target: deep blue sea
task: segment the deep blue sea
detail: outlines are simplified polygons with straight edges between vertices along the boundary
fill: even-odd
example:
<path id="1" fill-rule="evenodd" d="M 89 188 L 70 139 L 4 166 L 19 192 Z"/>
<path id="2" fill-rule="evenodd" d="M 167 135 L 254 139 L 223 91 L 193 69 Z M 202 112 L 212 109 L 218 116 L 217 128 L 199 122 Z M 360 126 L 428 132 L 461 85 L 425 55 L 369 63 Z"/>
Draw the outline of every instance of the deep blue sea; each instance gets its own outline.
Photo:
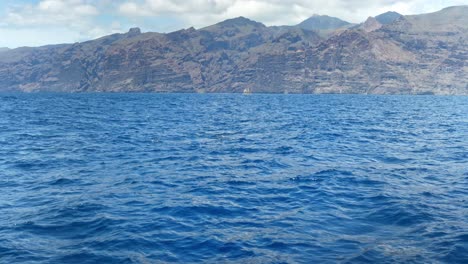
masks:
<path id="1" fill-rule="evenodd" d="M 0 94 L 0 263 L 334 263 L 468 263 L 468 97 L 434 96 L 282 95 L 189 94 Z"/>

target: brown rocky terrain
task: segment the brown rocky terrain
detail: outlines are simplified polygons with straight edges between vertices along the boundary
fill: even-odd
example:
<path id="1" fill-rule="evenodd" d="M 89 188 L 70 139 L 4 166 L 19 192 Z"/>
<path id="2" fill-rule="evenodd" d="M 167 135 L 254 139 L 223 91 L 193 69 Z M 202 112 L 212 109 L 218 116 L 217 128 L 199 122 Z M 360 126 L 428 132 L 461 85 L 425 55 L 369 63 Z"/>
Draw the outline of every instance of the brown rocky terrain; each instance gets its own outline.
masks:
<path id="1" fill-rule="evenodd" d="M 343 29 L 341 24 L 336 26 L 325 24 L 326 30 L 334 29 L 335 33 L 325 35 L 313 28 L 305 28 L 306 23 L 301 26 L 279 27 L 267 27 L 260 23 L 241 17 L 224 21 L 198 30 L 191 28 L 165 34 L 155 33 L 141 33 L 138 28 L 131 29 L 128 33 L 111 35 L 87 42 L 30 48 L 21 48 L 0 51 L 0 91 L 114 92 L 241 92 L 247 88 L 254 92 L 281 93 L 363 93 L 386 94 L 468 94 L 467 40 L 468 22 L 467 16 L 468 6 L 445 8 L 435 13 L 411 16 L 401 16 L 395 13 L 387 13 L 378 19 L 370 18 L 363 24 Z"/>

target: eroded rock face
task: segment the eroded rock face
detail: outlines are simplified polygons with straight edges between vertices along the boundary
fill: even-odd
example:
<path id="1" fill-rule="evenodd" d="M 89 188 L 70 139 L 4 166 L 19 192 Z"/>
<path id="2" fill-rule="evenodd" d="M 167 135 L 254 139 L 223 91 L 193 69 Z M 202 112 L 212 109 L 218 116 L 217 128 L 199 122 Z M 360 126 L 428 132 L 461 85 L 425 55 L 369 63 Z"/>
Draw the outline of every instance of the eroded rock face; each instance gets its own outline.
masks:
<path id="1" fill-rule="evenodd" d="M 127 37 L 134 37 L 139 35 L 140 33 L 141 35 L 141 31 L 140 28 L 130 28 L 129 32 L 127 33 Z"/>
<path id="2" fill-rule="evenodd" d="M 359 26 L 359 29 L 363 30 L 367 32 L 370 32 L 375 31 L 381 28 L 382 26 L 383 25 L 374 18 L 373 17 L 369 17 L 363 24 Z"/>
<path id="3" fill-rule="evenodd" d="M 402 16 L 390 23 L 383 25 L 373 18 L 362 25 L 337 32 L 328 38 L 321 37 L 316 32 L 297 27 L 267 27 L 260 23 L 241 17 L 224 21 L 208 27 L 197 30 L 190 28 L 166 34 L 152 33 L 142 33 L 137 27 L 124 34 L 115 34 L 91 41 L 80 43 L 0 51 L 0 91 L 40 91 L 87 92 L 105 91 L 116 92 L 241 92 L 248 87 L 252 92 L 290 93 L 366 93 L 389 94 L 468 94 L 467 39 L 467 5 L 445 9 L 435 13 L 415 16 Z"/>

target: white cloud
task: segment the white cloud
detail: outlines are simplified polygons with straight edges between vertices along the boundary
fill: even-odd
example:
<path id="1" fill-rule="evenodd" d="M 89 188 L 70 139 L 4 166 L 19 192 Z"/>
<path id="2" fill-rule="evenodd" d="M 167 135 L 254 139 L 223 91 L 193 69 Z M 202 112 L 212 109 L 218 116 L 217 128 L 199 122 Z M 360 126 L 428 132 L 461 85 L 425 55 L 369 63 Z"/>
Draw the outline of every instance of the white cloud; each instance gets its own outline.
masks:
<path id="1" fill-rule="evenodd" d="M 446 6 L 466 4 L 466 0 L 447 0 L 443 1 L 435 0 L 375 0 L 371 1 L 353 0 L 293 0 L 287 1 L 279 0 L 158 0 L 127 0 L 119 6 L 120 13 L 129 17 L 138 17 L 168 15 L 176 16 L 186 22 L 188 27 L 193 25 L 197 27 L 204 26 L 232 17 L 243 16 L 262 22 L 268 25 L 295 24 L 309 17 L 313 14 L 325 14 L 338 17 L 356 23 L 364 21 L 369 16 L 374 16 L 387 11 L 395 11 L 405 14 L 410 14 L 436 11 Z"/>
<path id="2" fill-rule="evenodd" d="M 98 9 L 94 6 L 82 0 L 43 0 L 35 5 L 25 5 L 10 9 L 2 20 L 2 23 L 13 26 L 26 26 L 49 25 L 59 25 L 61 26 L 65 24 L 78 26 L 93 17 L 99 15 Z"/>
<path id="3" fill-rule="evenodd" d="M 314 14 L 325 14 L 356 23 L 362 22 L 369 16 L 374 16 L 387 11 L 395 11 L 405 14 L 411 14 L 424 13 L 436 11 L 448 6 L 467 4 L 466 0 L 319 0 L 168 0 L 35 0 L 34 4 L 28 1 L 20 1 L 8 0 L 7 4 L 0 5 L 0 33 L 0 46 L 16 46 L 79 41 L 86 40 L 117 32 L 125 31 L 131 26 L 140 26 L 145 30 L 152 31 L 165 32 L 193 26 L 200 28 L 233 17 L 244 16 L 268 25 L 291 25 L 299 23 Z"/>
<path id="4" fill-rule="evenodd" d="M 131 2 L 127 2 L 120 5 L 119 10 L 122 14 L 128 16 L 132 17 L 137 16 L 149 16 L 154 15 L 151 11 L 140 7 L 138 4 Z"/>
<path id="5" fill-rule="evenodd" d="M 71 31 L 64 28 L 20 28 L 14 29 L 4 28 L 0 28 L 0 34 L 2 37 L 0 40 L 0 47 L 9 47 L 11 48 L 25 46 L 39 46 L 51 44 L 55 44 L 72 42 L 76 39 L 81 38 L 80 33 Z"/>
<path id="6" fill-rule="evenodd" d="M 98 37 L 118 31 L 121 32 L 121 27 L 117 31 L 114 23 L 105 24 L 96 22 L 101 14 L 102 2 L 87 0 L 42 0 L 34 4 L 29 4 L 15 5 L 11 6 L 5 10 L 3 18 L 0 18 L 0 33 L 2 33 L 2 39 L 0 39 L 0 46 L 7 46 L 11 47 L 20 46 L 33 46 L 50 44 L 65 43 L 87 40 Z"/>

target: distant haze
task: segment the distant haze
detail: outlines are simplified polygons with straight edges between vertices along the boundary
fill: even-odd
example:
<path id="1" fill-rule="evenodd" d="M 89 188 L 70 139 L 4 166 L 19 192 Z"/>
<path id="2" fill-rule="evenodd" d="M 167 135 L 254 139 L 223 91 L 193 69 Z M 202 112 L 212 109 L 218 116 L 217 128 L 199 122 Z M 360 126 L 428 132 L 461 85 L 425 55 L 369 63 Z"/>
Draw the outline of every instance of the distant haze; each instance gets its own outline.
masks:
<path id="1" fill-rule="evenodd" d="M 364 21 L 370 16 L 375 16 L 392 10 L 404 15 L 424 13 L 436 11 L 448 6 L 467 4 L 465 0 L 449 0 L 445 1 L 433 0 L 370 0 L 366 1 L 358 0 L 329 0 L 325 2 L 321 0 L 294 0 L 288 1 L 274 0 L 140 0 L 3 0 L 0 3 L 0 47 L 38 46 L 47 44 L 70 43 L 87 40 L 114 33 L 127 31 L 131 27 L 140 26 L 143 31 L 168 32 L 192 26 L 199 28 L 230 18 L 242 16 L 261 22 L 268 26 L 275 25 L 295 25 L 305 20 L 314 14 L 334 16 L 351 23 L 359 23 Z"/>

